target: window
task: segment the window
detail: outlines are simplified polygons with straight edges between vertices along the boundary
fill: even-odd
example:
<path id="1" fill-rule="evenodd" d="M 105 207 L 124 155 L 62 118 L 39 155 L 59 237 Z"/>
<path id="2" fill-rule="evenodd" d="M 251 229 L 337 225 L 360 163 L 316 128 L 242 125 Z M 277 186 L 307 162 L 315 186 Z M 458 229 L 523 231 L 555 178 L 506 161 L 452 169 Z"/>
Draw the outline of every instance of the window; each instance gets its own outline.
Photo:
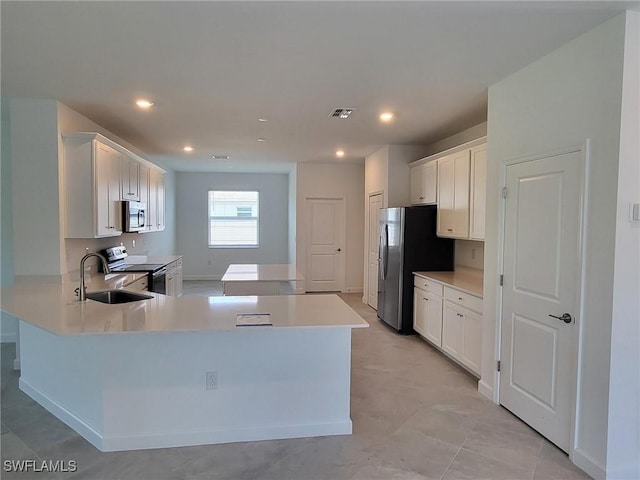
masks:
<path id="1" fill-rule="evenodd" d="M 258 247 L 259 203 L 259 193 L 255 191 L 208 191 L 209 230 L 208 246 L 213 248 L 228 247 Z"/>

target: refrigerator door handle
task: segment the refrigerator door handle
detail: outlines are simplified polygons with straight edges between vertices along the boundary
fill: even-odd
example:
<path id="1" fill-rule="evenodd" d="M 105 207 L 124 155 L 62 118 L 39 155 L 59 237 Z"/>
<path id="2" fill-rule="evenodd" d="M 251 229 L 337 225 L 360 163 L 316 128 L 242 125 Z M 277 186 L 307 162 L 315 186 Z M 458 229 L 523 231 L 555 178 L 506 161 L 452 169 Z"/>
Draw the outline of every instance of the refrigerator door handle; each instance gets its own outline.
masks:
<path id="1" fill-rule="evenodd" d="M 383 279 L 384 281 L 387 277 L 388 269 L 388 259 L 389 237 L 388 226 L 389 225 L 385 224 L 385 232 L 383 248 L 384 255 L 383 256 Z"/>

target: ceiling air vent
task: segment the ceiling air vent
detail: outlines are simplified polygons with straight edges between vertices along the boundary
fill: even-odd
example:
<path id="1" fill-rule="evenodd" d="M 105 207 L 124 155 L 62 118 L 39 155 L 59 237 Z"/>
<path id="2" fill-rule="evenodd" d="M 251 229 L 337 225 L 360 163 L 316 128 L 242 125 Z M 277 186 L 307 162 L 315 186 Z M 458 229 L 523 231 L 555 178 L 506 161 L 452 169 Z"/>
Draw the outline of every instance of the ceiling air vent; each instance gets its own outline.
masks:
<path id="1" fill-rule="evenodd" d="M 227 160 L 231 157 L 228 155 L 213 155 L 213 157 L 212 158 L 216 160 Z"/>
<path id="2" fill-rule="evenodd" d="M 353 111 L 355 109 L 351 108 L 336 108 L 331 112 L 329 116 L 332 117 L 336 118 L 345 119 L 349 117 Z"/>

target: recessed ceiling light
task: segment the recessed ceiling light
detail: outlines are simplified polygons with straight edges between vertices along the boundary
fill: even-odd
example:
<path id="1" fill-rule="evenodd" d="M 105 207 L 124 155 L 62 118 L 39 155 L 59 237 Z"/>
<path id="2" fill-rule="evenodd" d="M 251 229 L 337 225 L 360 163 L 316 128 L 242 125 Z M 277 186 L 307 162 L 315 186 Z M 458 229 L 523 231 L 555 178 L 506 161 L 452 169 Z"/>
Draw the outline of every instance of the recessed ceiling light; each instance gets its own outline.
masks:
<path id="1" fill-rule="evenodd" d="M 264 142 L 267 140 L 264 138 L 257 138 L 257 141 L 260 142 Z"/>
<path id="2" fill-rule="evenodd" d="M 267 122 L 268 120 L 268 118 L 264 117 L 260 117 L 256 120 L 258 120 L 258 122 Z"/>
<path id="3" fill-rule="evenodd" d="M 344 157 L 345 153 L 343 150 L 337 150 L 336 152 L 336 156 L 342 158 L 340 157 Z"/>
<path id="4" fill-rule="evenodd" d="M 154 103 L 148 100 L 144 99 L 139 99 L 135 102 L 137 106 L 143 109 L 148 109 L 154 105 Z"/>
<path id="5" fill-rule="evenodd" d="M 380 114 L 379 119 L 383 122 L 389 122 L 394 119 L 394 114 L 391 112 L 384 112 Z"/>
<path id="6" fill-rule="evenodd" d="M 183 149 L 185 152 L 190 152 L 194 151 L 194 147 L 189 145 L 186 146 L 184 146 Z"/>

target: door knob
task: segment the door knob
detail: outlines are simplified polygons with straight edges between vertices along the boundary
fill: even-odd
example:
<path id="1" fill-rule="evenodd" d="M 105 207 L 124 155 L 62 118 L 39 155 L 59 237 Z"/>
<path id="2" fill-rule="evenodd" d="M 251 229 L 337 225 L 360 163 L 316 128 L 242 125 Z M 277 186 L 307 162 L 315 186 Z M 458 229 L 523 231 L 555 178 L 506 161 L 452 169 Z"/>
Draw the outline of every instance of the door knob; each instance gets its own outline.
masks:
<path id="1" fill-rule="evenodd" d="M 572 317 L 569 313 L 565 313 L 561 315 L 563 316 L 558 316 L 550 314 L 548 315 L 551 317 L 561 320 L 567 324 L 572 322 Z"/>

